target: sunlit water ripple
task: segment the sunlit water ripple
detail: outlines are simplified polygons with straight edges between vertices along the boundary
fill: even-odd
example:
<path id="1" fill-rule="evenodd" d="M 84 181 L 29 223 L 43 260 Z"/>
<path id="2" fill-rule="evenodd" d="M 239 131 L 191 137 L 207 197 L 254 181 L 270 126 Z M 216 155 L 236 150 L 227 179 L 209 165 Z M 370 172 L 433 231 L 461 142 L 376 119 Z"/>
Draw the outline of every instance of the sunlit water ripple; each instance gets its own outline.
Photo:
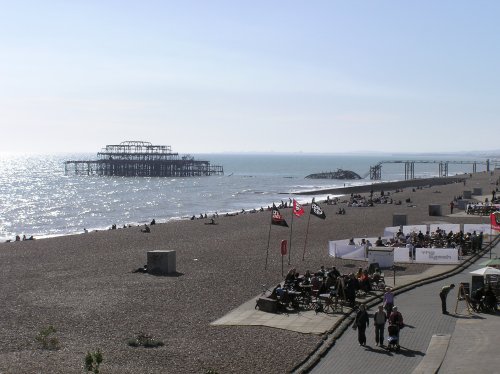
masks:
<path id="1" fill-rule="evenodd" d="M 380 157 L 356 156 L 314 155 L 197 155 L 196 158 L 210 160 L 213 164 L 224 165 L 225 176 L 180 178 L 150 178 L 82 176 L 64 175 L 64 161 L 70 159 L 94 159 L 94 154 L 36 155 L 4 155 L 0 156 L 0 241 L 13 238 L 17 235 L 52 236 L 83 232 L 84 227 L 90 230 L 108 228 L 112 225 L 139 224 L 150 222 L 154 218 L 159 222 L 190 217 L 194 215 L 232 212 L 257 208 L 294 197 L 301 201 L 310 201 L 310 196 L 291 196 L 292 192 L 308 191 L 347 185 L 371 183 L 367 179 L 359 181 L 311 180 L 303 178 L 310 173 L 335 170 L 341 168 L 352 170 L 365 176 L 370 166 L 380 161 Z M 404 180 L 404 167 L 390 164 L 383 168 L 384 180 Z M 438 175 L 437 164 L 416 165 L 416 173 L 420 178 Z M 470 171 L 467 165 L 450 165 L 450 174 Z"/>

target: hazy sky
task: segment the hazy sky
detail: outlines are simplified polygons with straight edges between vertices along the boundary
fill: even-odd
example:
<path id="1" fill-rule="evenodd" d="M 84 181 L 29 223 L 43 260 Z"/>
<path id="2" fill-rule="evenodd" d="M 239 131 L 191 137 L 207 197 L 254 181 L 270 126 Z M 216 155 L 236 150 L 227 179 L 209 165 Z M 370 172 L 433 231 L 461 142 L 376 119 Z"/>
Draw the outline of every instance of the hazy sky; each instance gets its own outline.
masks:
<path id="1" fill-rule="evenodd" d="M 499 149 L 500 87 L 500 1 L 383 0 L 349 1 L 217 1 L 35 0 L 0 0 L 0 151 L 70 152 L 75 151 L 97 152 L 102 146 L 126 140 L 143 140 L 170 146 L 179 153 L 259 151 L 298 152 L 340 152 L 373 151 L 414 152 Z"/>

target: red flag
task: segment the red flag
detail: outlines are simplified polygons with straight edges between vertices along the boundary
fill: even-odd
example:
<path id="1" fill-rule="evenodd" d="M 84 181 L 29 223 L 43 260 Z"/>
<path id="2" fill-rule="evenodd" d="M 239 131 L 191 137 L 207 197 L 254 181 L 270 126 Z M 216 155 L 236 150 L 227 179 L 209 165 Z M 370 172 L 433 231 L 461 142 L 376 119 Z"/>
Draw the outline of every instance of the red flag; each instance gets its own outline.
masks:
<path id="1" fill-rule="evenodd" d="M 491 213 L 490 216 L 491 227 L 493 230 L 500 231 L 500 212 L 496 211 L 498 212 Z"/>
<path id="2" fill-rule="evenodd" d="M 305 212 L 302 206 L 294 199 L 293 200 L 293 214 L 297 217 L 298 217 L 302 216 Z"/>

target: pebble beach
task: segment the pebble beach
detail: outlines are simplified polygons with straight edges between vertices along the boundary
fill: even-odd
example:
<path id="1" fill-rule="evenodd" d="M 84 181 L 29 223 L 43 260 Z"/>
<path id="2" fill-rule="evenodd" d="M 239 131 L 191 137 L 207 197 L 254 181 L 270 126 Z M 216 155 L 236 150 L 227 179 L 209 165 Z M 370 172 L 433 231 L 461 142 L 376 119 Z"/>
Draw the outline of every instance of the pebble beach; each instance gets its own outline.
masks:
<path id="1" fill-rule="evenodd" d="M 102 373 L 205 373 L 210 370 L 219 373 L 287 373 L 303 360 L 322 340 L 323 336 L 258 326 L 210 326 L 212 322 L 260 293 L 262 284 L 272 285 L 282 281 L 280 247 L 281 239 L 290 239 L 290 229 L 270 225 L 271 212 L 266 211 L 216 218 L 217 225 L 207 225 L 204 219 L 175 221 L 151 226 L 151 233 L 141 233 L 141 226 L 38 240 L 0 243 L 1 318 L 0 323 L 0 373 L 82 373 L 86 352 L 99 349 L 103 354 Z M 311 216 L 304 261 L 302 260 L 308 219 L 307 214 L 300 218 L 294 218 L 290 260 L 286 257 L 285 270 L 294 266 L 301 273 L 335 265 L 342 273 L 352 272 L 354 266 L 364 266 L 353 261 L 337 260 L 328 256 L 328 240 L 381 236 L 384 228 L 393 225 L 393 214 L 406 214 L 408 224 L 453 223 L 489 223 L 489 217 L 450 215 L 449 202 L 467 190 L 482 188 L 483 195 L 490 196 L 500 173 L 496 171 L 446 178 L 396 182 L 321 192 L 340 194 L 358 193 L 367 195 L 372 189 L 375 196 L 389 192 L 394 200 L 402 200 L 402 205 L 381 204 L 370 207 L 348 207 L 341 196 L 339 206 L 319 202 L 327 217 L 325 221 Z M 148 250 L 176 250 L 177 273 L 170 276 L 157 276 L 133 272 L 146 264 Z M 39 331 L 49 325 L 54 326 L 60 347 L 56 350 L 41 349 L 35 338 Z M 140 333 L 148 334 L 165 344 L 157 348 L 129 347 L 127 341 Z M 403 272 L 407 273 L 423 271 L 427 265 L 405 265 Z M 429 216 L 429 205 L 442 205 L 442 216 Z M 290 225 L 291 208 L 280 210 Z M 270 238 L 268 265 L 265 270 L 267 239 Z M 340 206 L 345 208 L 346 215 L 334 214 Z"/>

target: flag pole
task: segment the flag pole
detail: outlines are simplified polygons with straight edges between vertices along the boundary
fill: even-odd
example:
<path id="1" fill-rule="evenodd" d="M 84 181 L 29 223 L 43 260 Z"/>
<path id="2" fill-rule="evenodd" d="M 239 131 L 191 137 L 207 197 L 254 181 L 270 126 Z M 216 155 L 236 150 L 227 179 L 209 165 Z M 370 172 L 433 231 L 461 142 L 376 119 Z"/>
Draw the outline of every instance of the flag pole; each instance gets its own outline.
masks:
<path id="1" fill-rule="evenodd" d="M 490 236 L 489 241 L 490 247 L 489 256 L 491 260 L 492 252 L 492 244 L 491 246 L 492 240 L 492 217 L 491 215 L 493 214 L 490 214 Z"/>
<path id="2" fill-rule="evenodd" d="M 290 235 L 290 239 L 289 241 L 290 243 L 288 251 L 288 265 L 290 265 L 290 257 L 292 246 L 292 237 L 293 227 L 293 223 L 294 209 L 292 204 L 292 215 L 291 220 Z"/>
<path id="3" fill-rule="evenodd" d="M 267 245 L 266 254 L 265 270 L 267 270 L 268 258 L 269 249 L 270 243 L 271 230 L 272 224 L 272 218 L 269 226 L 268 241 Z"/>
<path id="4" fill-rule="evenodd" d="M 302 261 L 304 261 L 305 257 L 306 247 L 308 236 L 309 226 L 310 222 L 311 210 L 309 209 L 308 223 L 307 224 L 306 232 L 304 244 L 303 254 Z M 313 199 L 311 205 L 314 201 L 314 197 Z"/>

